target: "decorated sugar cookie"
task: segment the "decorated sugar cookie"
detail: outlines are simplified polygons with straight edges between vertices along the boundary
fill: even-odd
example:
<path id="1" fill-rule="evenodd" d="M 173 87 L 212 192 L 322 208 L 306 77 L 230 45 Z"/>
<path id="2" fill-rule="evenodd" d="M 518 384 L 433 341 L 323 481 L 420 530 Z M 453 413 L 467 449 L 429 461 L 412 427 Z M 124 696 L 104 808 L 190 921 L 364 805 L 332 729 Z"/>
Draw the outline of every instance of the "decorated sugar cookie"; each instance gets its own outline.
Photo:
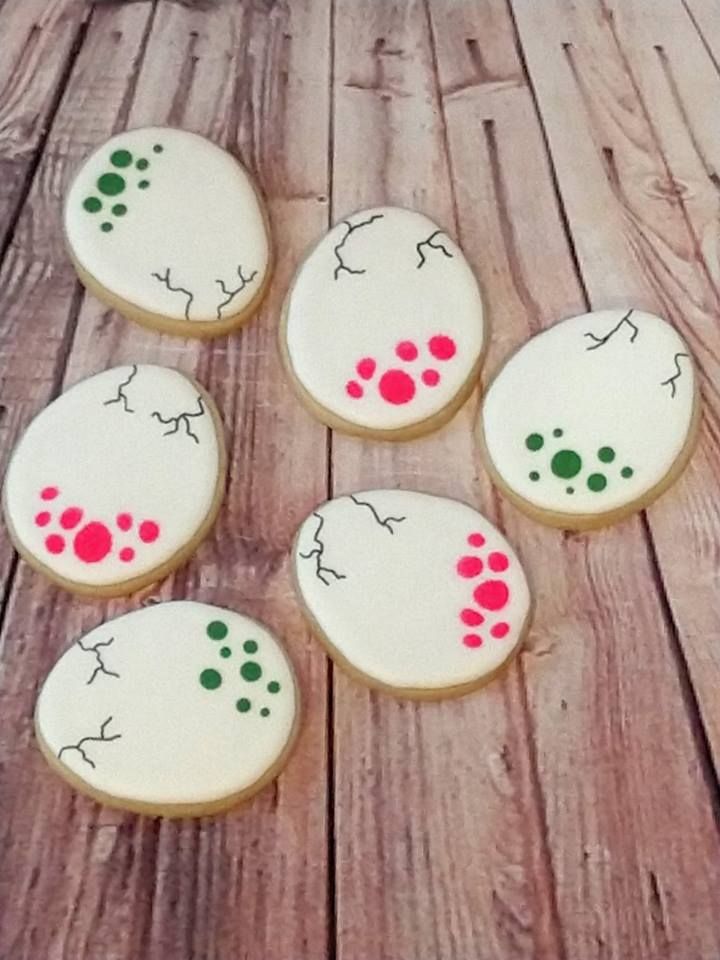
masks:
<path id="1" fill-rule="evenodd" d="M 104 802 L 130 810 L 168 815 L 199 815 L 221 809 L 255 792 L 278 773 L 288 755 L 296 722 L 298 700 L 292 668 L 277 639 L 263 625 L 242 615 L 202 603 L 179 601 L 147 607 L 103 624 L 77 640 L 58 661 L 43 684 L 35 712 L 38 741 L 51 765 L 77 788 Z"/>
<path id="2" fill-rule="evenodd" d="M 162 127 L 151 127 L 127 131 L 114 136 L 86 159 L 71 186 L 65 206 L 64 221 L 68 244 L 81 280 L 99 298 L 132 319 L 162 330 L 186 336 L 211 336 L 225 333 L 245 321 L 258 307 L 269 279 L 271 257 L 265 214 L 251 178 L 235 158 L 205 138 L 186 131 Z"/>
<path id="3" fill-rule="evenodd" d="M 183 563 L 210 528 L 219 507 L 225 477 L 225 452 L 219 418 L 212 400 L 198 384 L 174 370 L 152 365 L 133 364 L 108 370 L 72 386 L 32 421 L 12 455 L 4 486 L 4 513 L 14 544 L 26 560 L 58 583 L 75 592 L 111 596 L 127 594 L 157 580 Z"/>
<path id="4" fill-rule="evenodd" d="M 341 665 L 368 684 L 408 697 L 441 697 L 465 692 L 490 679 L 517 651 L 529 619 L 530 593 L 521 564 L 505 538 L 478 512 L 463 503 L 422 493 L 394 490 L 372 490 L 336 498 L 317 508 L 302 524 L 294 545 L 293 564 L 299 596 L 318 634 Z"/>
<path id="5" fill-rule="evenodd" d="M 477 282 L 461 250 L 446 232 L 422 214 L 405 209 L 384 207 L 354 213 L 336 225 L 311 253 L 299 269 L 285 303 L 281 345 L 286 366 L 302 398 L 318 418 L 333 427 L 354 433 L 401 439 L 429 431 L 449 419 L 467 397 L 478 375 L 486 334 L 482 302 Z"/>
<path id="6" fill-rule="evenodd" d="M 656 316 L 633 309 L 601 311 L 567 319 L 534 337 L 507 361 L 486 394 L 481 417 L 481 434 L 489 465 L 500 487 L 524 510 L 541 521 L 570 529 L 597 526 L 613 521 L 650 503 L 676 478 L 690 457 L 698 419 L 698 400 L 696 378 L 689 350 L 674 328 Z"/>

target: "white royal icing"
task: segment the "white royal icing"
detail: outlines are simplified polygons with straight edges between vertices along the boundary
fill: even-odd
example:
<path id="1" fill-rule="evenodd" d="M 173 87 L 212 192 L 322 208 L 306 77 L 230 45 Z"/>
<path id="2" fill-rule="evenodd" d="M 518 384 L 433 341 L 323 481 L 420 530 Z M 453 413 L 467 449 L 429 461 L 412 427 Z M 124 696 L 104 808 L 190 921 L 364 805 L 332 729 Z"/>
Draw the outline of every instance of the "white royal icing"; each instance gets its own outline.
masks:
<path id="1" fill-rule="evenodd" d="M 638 500 L 665 477 L 688 440 L 695 400 L 695 376 L 689 350 L 674 328 L 658 317 L 635 309 L 600 311 L 570 318 L 535 336 L 508 360 L 487 392 L 482 409 L 482 422 L 487 452 L 500 477 L 511 490 L 538 508 L 569 514 L 601 514 Z"/>
<path id="2" fill-rule="evenodd" d="M 230 154 L 197 134 L 165 127 L 147 127 L 120 133 L 101 146 L 84 162 L 70 189 L 65 208 L 65 227 L 70 248 L 82 267 L 109 291 L 144 310 L 174 319 L 203 322 L 223 320 L 242 311 L 259 292 L 269 265 L 269 244 L 263 213 L 252 182 L 242 166 Z"/>
<path id="3" fill-rule="evenodd" d="M 444 231 L 424 215 L 406 209 L 383 207 L 354 213 L 335 226 L 314 249 L 297 273 L 286 303 L 286 349 L 294 375 L 313 400 L 338 417 L 362 427 L 383 430 L 404 428 L 428 418 L 447 407 L 470 376 L 480 357 L 484 338 L 483 306 L 477 282 L 461 250 Z"/>
<path id="4" fill-rule="evenodd" d="M 128 365 L 104 371 L 71 387 L 32 421 L 13 453 L 5 481 L 5 506 L 12 528 L 22 547 L 60 578 L 91 586 L 119 583 L 142 575 L 167 562 L 196 535 L 213 506 L 223 456 L 213 416 L 195 384 L 177 371 L 153 365 Z"/>
<path id="5" fill-rule="evenodd" d="M 466 504 L 426 494 L 395 490 L 374 490 L 340 497 L 317 508 L 301 525 L 293 556 L 300 597 L 329 642 L 348 663 L 374 681 L 396 688 L 437 690 L 479 681 L 509 658 L 520 641 L 530 605 L 529 588 L 519 560 L 507 541 L 485 518 Z"/>
<path id="6" fill-rule="evenodd" d="M 36 712 L 37 728 L 49 751 L 92 789 L 112 795 L 115 799 L 161 805 L 213 802 L 251 788 L 279 759 L 289 742 L 295 721 L 297 700 L 292 669 L 278 641 L 260 623 L 234 612 L 197 602 L 181 601 L 153 605 L 109 621 L 77 640 L 53 667 L 41 690 Z"/>

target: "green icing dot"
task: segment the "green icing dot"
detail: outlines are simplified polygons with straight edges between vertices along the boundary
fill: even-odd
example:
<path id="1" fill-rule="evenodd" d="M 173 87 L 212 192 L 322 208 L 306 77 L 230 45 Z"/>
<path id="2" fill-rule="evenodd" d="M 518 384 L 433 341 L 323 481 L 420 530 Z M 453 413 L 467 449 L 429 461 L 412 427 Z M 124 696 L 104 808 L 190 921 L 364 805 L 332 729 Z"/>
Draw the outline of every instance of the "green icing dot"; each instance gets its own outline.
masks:
<path id="1" fill-rule="evenodd" d="M 202 671 L 200 675 L 200 682 L 203 687 L 209 690 L 217 689 L 222 684 L 222 679 L 220 674 L 216 669 L 209 668 Z"/>
<path id="2" fill-rule="evenodd" d="M 570 486 L 566 488 L 566 493 L 570 495 L 574 494 L 574 488 Z"/>
<path id="3" fill-rule="evenodd" d="M 136 168 L 141 171 L 147 169 L 149 165 L 149 161 L 144 158 L 140 158 L 136 163 Z"/>
<path id="4" fill-rule="evenodd" d="M 246 698 L 239 698 L 236 703 L 236 708 L 240 713 L 248 712 L 251 708 L 251 701 Z"/>
<path id="5" fill-rule="evenodd" d="M 582 467 L 582 462 L 580 457 L 575 451 L 569 450 L 561 450 L 554 455 L 551 462 L 551 469 L 554 475 L 564 479 L 569 479 L 577 475 L 580 471 Z"/>
<path id="6" fill-rule="evenodd" d="M 123 203 L 113 205 L 112 209 L 112 213 L 116 216 L 124 216 L 127 211 L 127 208 Z"/>
<path id="7" fill-rule="evenodd" d="M 542 436 L 536 433 L 532 433 L 526 438 L 525 443 L 527 448 L 532 451 L 536 451 L 542 448 L 544 441 Z"/>
<path id="8" fill-rule="evenodd" d="M 112 223 L 108 222 L 103 222 L 101 225 L 101 230 L 104 232 L 108 232 L 112 231 L 113 227 Z"/>
<path id="9" fill-rule="evenodd" d="M 280 691 L 280 683 L 276 681 L 271 681 L 267 686 L 268 691 L 273 694 Z"/>
<path id="10" fill-rule="evenodd" d="M 83 205 L 84 209 L 88 212 L 94 213 L 99 211 L 102 207 L 102 203 L 100 199 L 94 196 L 90 196 L 83 201 Z"/>
<path id="11" fill-rule="evenodd" d="M 252 682 L 256 681 L 262 676 L 262 670 L 259 664 L 253 661 L 247 661 L 241 665 L 240 671 L 241 675 L 246 681 Z"/>
<path id="12" fill-rule="evenodd" d="M 557 438 L 558 438 L 563 436 L 563 430 L 559 428 L 555 428 L 553 431 L 553 436 Z"/>
<path id="13" fill-rule="evenodd" d="M 604 446 L 599 449 L 597 454 L 600 461 L 604 463 L 611 463 L 615 458 L 615 451 L 610 447 Z"/>
<path id="14" fill-rule="evenodd" d="M 531 471 L 529 475 L 529 477 L 532 481 L 536 481 L 540 479 L 540 474 L 536 471 Z"/>
<path id="15" fill-rule="evenodd" d="M 266 717 L 270 715 L 270 710 L 266 707 L 265 707 L 261 709 L 260 714 L 262 717 Z"/>
<path id="16" fill-rule="evenodd" d="M 128 167 L 132 162 L 132 154 L 126 150 L 122 149 L 114 151 L 111 155 L 110 160 L 113 166 L 120 168 Z"/>
<path id="17" fill-rule="evenodd" d="M 153 148 L 153 152 L 158 153 L 164 152 L 163 151 L 163 146 L 159 144 L 155 144 Z"/>
<path id="18" fill-rule="evenodd" d="M 251 654 L 255 653 L 258 649 L 258 645 L 256 641 L 252 640 L 248 640 L 243 643 L 243 648 L 246 653 Z"/>
<path id="19" fill-rule="evenodd" d="M 217 620 L 209 623 L 206 629 L 208 637 L 214 640 L 222 640 L 228 635 L 228 628 L 224 622 Z"/>
<path id="20" fill-rule="evenodd" d="M 622 468 L 621 473 L 622 478 L 628 478 L 632 477 L 633 473 L 633 469 L 627 466 Z"/>
<path id="21" fill-rule="evenodd" d="M 121 193 L 125 188 L 126 184 L 124 178 L 118 174 L 114 173 L 107 173 L 100 176 L 97 182 L 97 186 L 101 193 L 108 196 L 114 196 Z"/>
<path id="22" fill-rule="evenodd" d="M 141 189 L 145 189 L 150 186 L 150 182 L 147 180 L 143 180 L 139 181 L 138 186 Z"/>
<path id="23" fill-rule="evenodd" d="M 230 657 L 232 652 L 230 647 L 225 646 L 220 649 L 220 656 L 224 658 L 228 658 Z"/>
<path id="24" fill-rule="evenodd" d="M 607 484 L 607 480 L 605 476 L 598 473 L 589 475 L 587 482 L 588 487 L 591 491 L 598 492 L 604 490 Z"/>

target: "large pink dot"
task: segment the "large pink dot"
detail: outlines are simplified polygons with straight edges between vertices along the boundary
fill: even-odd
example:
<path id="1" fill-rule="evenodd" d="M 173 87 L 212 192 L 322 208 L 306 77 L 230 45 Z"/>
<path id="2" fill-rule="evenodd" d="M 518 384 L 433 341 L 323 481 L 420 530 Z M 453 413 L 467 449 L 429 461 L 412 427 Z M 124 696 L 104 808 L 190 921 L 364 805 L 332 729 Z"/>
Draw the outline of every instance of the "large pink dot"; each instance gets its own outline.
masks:
<path id="1" fill-rule="evenodd" d="M 59 492 L 58 488 L 53 486 L 49 486 L 42 489 L 40 495 L 43 500 L 51 500 L 57 497 Z"/>
<path id="2" fill-rule="evenodd" d="M 57 534 L 50 534 L 45 541 L 45 545 L 48 551 L 53 554 L 58 554 L 62 553 L 65 547 L 65 542 L 63 537 Z"/>
<path id="3" fill-rule="evenodd" d="M 77 557 L 85 563 L 95 563 L 103 560 L 108 554 L 112 547 L 112 537 L 110 531 L 102 522 L 92 521 L 84 526 L 78 533 L 73 542 L 73 548 Z"/>
<path id="4" fill-rule="evenodd" d="M 349 396 L 356 399 L 362 397 L 364 392 L 362 386 L 355 381 L 347 381 L 346 387 L 346 391 Z"/>
<path id="5" fill-rule="evenodd" d="M 492 636 L 495 638 L 504 638 L 508 633 L 510 628 L 508 623 L 503 622 L 499 622 L 494 624 L 490 631 Z"/>
<path id="6" fill-rule="evenodd" d="M 488 564 L 491 570 L 495 572 L 500 572 L 504 571 L 508 568 L 509 562 L 508 558 L 504 553 L 498 552 L 491 552 L 488 558 Z"/>
<path id="7" fill-rule="evenodd" d="M 454 340 L 448 336 L 444 335 L 436 335 L 431 338 L 428 344 L 429 349 L 431 353 L 436 359 L 445 361 L 450 359 L 456 354 L 456 346 Z"/>
<path id="8" fill-rule="evenodd" d="M 35 524 L 41 527 L 45 526 L 49 523 L 51 518 L 51 514 L 47 511 L 40 511 L 35 517 Z"/>
<path id="9" fill-rule="evenodd" d="M 397 344 L 395 351 L 396 355 L 401 359 L 408 362 L 415 360 L 418 355 L 418 350 L 415 344 L 411 341 L 402 341 Z"/>
<path id="10" fill-rule="evenodd" d="M 489 580 L 480 584 L 474 591 L 473 595 L 479 606 L 492 611 L 499 610 L 504 607 L 509 598 L 509 592 L 505 583 L 499 580 Z"/>
<path id="11" fill-rule="evenodd" d="M 135 555 L 134 549 L 130 547 L 125 547 L 120 550 L 119 555 L 120 560 L 124 562 L 129 562 L 133 560 Z"/>
<path id="12" fill-rule="evenodd" d="M 470 608 L 466 608 L 461 611 L 460 618 L 463 623 L 468 626 L 477 626 L 482 624 L 485 618 L 480 612 Z"/>
<path id="13" fill-rule="evenodd" d="M 128 531 L 132 526 L 132 516 L 128 513 L 119 513 L 116 518 L 116 523 L 118 527 L 121 531 Z"/>
<path id="14" fill-rule="evenodd" d="M 402 370 L 392 369 L 383 374 L 379 382 L 379 390 L 382 397 L 388 402 L 395 405 L 399 405 L 404 404 L 412 400 L 415 394 L 415 385 L 413 379 Z"/>
<path id="15" fill-rule="evenodd" d="M 60 517 L 60 524 L 63 529 L 68 530 L 72 529 L 78 525 L 82 519 L 83 513 L 82 509 L 78 507 L 67 507 L 62 513 Z"/>
<path id="16" fill-rule="evenodd" d="M 145 520 L 140 524 L 139 531 L 140 539 L 145 543 L 153 543 L 158 537 L 160 532 L 158 524 L 156 522 L 149 520 Z"/>
<path id="17" fill-rule="evenodd" d="M 456 569 L 460 576 L 466 578 L 472 578 L 477 576 L 483 571 L 483 562 L 479 557 L 471 556 L 463 556 L 457 563 Z"/>
<path id="18" fill-rule="evenodd" d="M 424 384 L 428 386 L 436 386 L 440 380 L 440 375 L 435 369 L 427 369 L 422 372 L 421 377 Z"/>
<path id="19" fill-rule="evenodd" d="M 474 648 L 478 647 L 482 645 L 482 638 L 477 634 L 468 634 L 463 637 L 463 644 L 470 648 Z"/>
<path id="20" fill-rule="evenodd" d="M 360 360 L 356 366 L 356 373 L 364 380 L 369 380 L 374 375 L 376 367 L 376 363 L 374 359 L 368 357 Z"/>

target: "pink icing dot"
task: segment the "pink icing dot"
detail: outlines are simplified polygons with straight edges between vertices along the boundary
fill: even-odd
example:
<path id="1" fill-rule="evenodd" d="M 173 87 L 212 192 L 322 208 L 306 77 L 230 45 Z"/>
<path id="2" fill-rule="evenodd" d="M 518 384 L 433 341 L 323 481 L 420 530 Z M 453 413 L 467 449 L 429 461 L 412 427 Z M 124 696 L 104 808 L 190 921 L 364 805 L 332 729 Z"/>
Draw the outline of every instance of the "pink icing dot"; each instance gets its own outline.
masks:
<path id="1" fill-rule="evenodd" d="M 82 519 L 83 513 L 82 509 L 78 507 L 67 507 L 62 513 L 60 517 L 60 524 L 63 529 L 68 530 L 72 529 L 78 525 Z"/>
<path id="2" fill-rule="evenodd" d="M 491 570 L 495 572 L 501 572 L 507 569 L 509 564 L 508 556 L 500 552 L 491 552 L 488 558 L 488 564 Z"/>
<path id="3" fill-rule="evenodd" d="M 436 370 L 432 369 L 427 369 L 423 371 L 421 377 L 423 382 L 428 386 L 434 386 L 438 384 L 440 380 L 440 375 Z"/>
<path id="4" fill-rule="evenodd" d="M 461 621 L 468 626 L 477 626 L 483 623 L 485 618 L 480 612 L 470 608 L 464 608 L 460 615 Z"/>
<path id="5" fill-rule="evenodd" d="M 139 531 L 140 539 L 145 543 L 153 543 L 158 537 L 160 532 L 158 524 L 150 520 L 145 520 L 140 524 Z"/>
<path id="6" fill-rule="evenodd" d="M 485 537 L 480 533 L 474 533 L 468 536 L 468 543 L 472 546 L 477 547 L 482 547 L 485 543 Z"/>
<path id="7" fill-rule="evenodd" d="M 397 344 L 395 351 L 396 355 L 401 359 L 409 362 L 415 360 L 419 354 L 416 345 L 411 341 L 402 341 Z"/>
<path id="8" fill-rule="evenodd" d="M 118 527 L 121 531 L 128 531 L 132 526 L 132 516 L 128 513 L 119 513 L 116 518 L 116 523 Z"/>
<path id="9" fill-rule="evenodd" d="M 471 648 L 475 648 L 481 646 L 483 641 L 481 637 L 477 634 L 466 634 L 463 638 L 463 644 Z"/>
<path id="10" fill-rule="evenodd" d="M 125 547 L 120 550 L 119 556 L 121 561 L 125 562 L 129 562 L 134 559 L 135 553 L 134 549 L 130 547 Z"/>
<path id="11" fill-rule="evenodd" d="M 456 354 L 456 346 L 454 341 L 449 337 L 445 335 L 436 335 L 431 338 L 428 344 L 429 349 L 431 353 L 436 359 L 445 361 L 450 359 Z"/>
<path id="12" fill-rule="evenodd" d="M 400 370 L 392 369 L 385 372 L 379 381 L 379 390 L 382 397 L 388 402 L 395 405 L 402 405 L 412 400 L 415 394 L 415 385 L 413 380 L 408 374 Z"/>
<path id="13" fill-rule="evenodd" d="M 498 580 L 489 580 L 480 584 L 474 591 L 474 597 L 479 606 L 491 611 L 500 610 L 507 602 L 509 598 L 509 592 L 505 583 Z"/>
<path id="14" fill-rule="evenodd" d="M 491 629 L 491 635 L 495 638 L 502 638 L 506 636 L 510 628 L 508 623 L 502 622 L 497 622 Z"/>
<path id="15" fill-rule="evenodd" d="M 51 500 L 57 497 L 59 493 L 58 488 L 53 486 L 47 486 L 41 491 L 40 495 L 43 500 Z"/>
<path id="16" fill-rule="evenodd" d="M 95 563 L 104 559 L 112 548 L 112 537 L 110 531 L 102 522 L 92 521 L 84 526 L 75 537 L 73 544 L 74 552 L 79 559 L 87 563 Z"/>
<path id="17" fill-rule="evenodd" d="M 57 534 L 50 534 L 45 541 L 45 545 L 48 551 L 53 554 L 58 554 L 62 553 L 65 547 L 65 542 L 63 537 Z"/>
<path id="18" fill-rule="evenodd" d="M 47 511 L 41 511 L 36 515 L 35 520 L 35 524 L 40 527 L 45 526 L 48 524 L 51 518 L 51 514 Z"/>
<path id="19" fill-rule="evenodd" d="M 350 380 L 346 385 L 346 391 L 349 396 L 356 399 L 362 397 L 364 392 L 362 386 L 355 381 Z"/>
<path id="20" fill-rule="evenodd" d="M 469 556 L 464 556 L 458 561 L 456 569 L 460 576 L 466 578 L 472 578 L 477 576 L 483 571 L 483 562 L 479 557 Z"/>
<path id="21" fill-rule="evenodd" d="M 374 375 L 376 367 L 376 363 L 374 359 L 370 358 L 363 358 L 356 364 L 356 372 L 363 380 L 369 380 Z"/>

